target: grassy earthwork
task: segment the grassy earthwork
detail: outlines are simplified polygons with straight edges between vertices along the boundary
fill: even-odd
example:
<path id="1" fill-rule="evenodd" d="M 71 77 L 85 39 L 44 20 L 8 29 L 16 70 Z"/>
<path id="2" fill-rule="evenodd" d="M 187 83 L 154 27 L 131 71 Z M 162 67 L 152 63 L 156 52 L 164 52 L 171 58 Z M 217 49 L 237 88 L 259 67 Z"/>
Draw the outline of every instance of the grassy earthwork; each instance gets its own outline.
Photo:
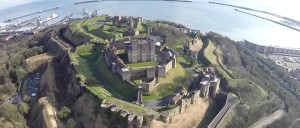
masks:
<path id="1" fill-rule="evenodd" d="M 97 47 L 93 44 L 88 44 L 86 45 L 82 45 L 76 48 L 76 52 L 69 54 L 71 61 L 75 68 L 77 72 L 76 76 L 80 78 L 81 82 L 86 84 L 87 86 L 86 88 L 95 96 L 101 99 L 104 99 L 107 103 L 115 104 L 122 108 L 131 112 L 142 113 L 153 111 L 143 107 L 138 106 L 134 104 L 121 100 L 119 99 L 125 99 L 134 97 L 136 93 L 131 89 L 125 88 L 129 86 L 123 85 L 126 84 L 121 82 L 121 78 L 118 78 L 110 73 L 105 64 L 99 56 L 99 51 Z M 104 83 L 107 85 L 114 86 L 109 88 L 102 83 Z M 107 81 L 100 81 L 105 80 Z"/>

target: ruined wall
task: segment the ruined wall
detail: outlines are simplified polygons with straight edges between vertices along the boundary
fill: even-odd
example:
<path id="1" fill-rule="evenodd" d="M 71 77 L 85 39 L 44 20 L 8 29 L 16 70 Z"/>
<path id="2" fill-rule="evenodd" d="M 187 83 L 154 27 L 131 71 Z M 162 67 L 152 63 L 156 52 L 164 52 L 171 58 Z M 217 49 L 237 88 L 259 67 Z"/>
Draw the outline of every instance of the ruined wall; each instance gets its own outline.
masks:
<path id="1" fill-rule="evenodd" d="M 180 100 L 178 106 L 172 109 L 165 111 L 161 112 L 162 116 L 164 116 L 163 120 L 164 119 L 167 119 L 167 117 L 171 117 L 172 116 L 177 115 L 186 111 L 195 104 L 196 104 L 196 101 L 201 98 L 200 96 L 200 92 L 199 90 L 194 92 L 193 92 L 187 97 Z"/>
<path id="2" fill-rule="evenodd" d="M 155 67 L 148 67 L 146 68 L 147 70 L 147 78 L 154 78 L 156 73 L 155 71 Z"/>
<path id="3" fill-rule="evenodd" d="M 146 76 L 147 74 L 147 68 L 139 68 L 137 69 L 130 69 L 131 77 L 133 77 Z"/>
<path id="4" fill-rule="evenodd" d="M 212 97 L 215 98 L 216 98 L 216 96 L 218 93 L 220 89 L 219 87 L 220 83 L 220 79 L 215 80 L 217 81 L 211 81 L 210 85 L 212 86 Z"/>
<path id="5" fill-rule="evenodd" d="M 159 85 L 158 80 L 155 76 L 152 80 L 152 81 L 146 83 L 142 83 L 143 90 L 147 92 L 151 92 L 152 91 Z"/>
<path id="6" fill-rule="evenodd" d="M 78 46 L 87 42 L 90 40 L 88 36 L 84 36 L 80 33 L 75 33 L 77 32 L 73 33 L 70 29 L 71 28 L 64 28 L 66 29 L 62 30 L 62 35 L 65 40 L 68 40 L 68 42 L 72 43 L 73 46 Z"/>
<path id="7" fill-rule="evenodd" d="M 167 63 L 165 65 L 166 68 L 165 69 L 166 71 L 164 72 L 167 72 L 171 69 L 173 64 L 171 63 L 173 63 L 172 60 Z"/>
<path id="8" fill-rule="evenodd" d="M 165 77 L 166 75 L 166 67 L 161 65 L 158 65 L 157 67 L 157 71 L 158 77 Z"/>

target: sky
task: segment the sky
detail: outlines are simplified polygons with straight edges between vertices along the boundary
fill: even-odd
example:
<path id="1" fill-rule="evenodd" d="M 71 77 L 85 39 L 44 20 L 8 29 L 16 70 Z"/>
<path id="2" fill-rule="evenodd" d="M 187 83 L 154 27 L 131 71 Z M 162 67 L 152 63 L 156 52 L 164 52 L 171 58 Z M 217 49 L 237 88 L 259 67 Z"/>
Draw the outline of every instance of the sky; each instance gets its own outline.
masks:
<path id="1" fill-rule="evenodd" d="M 33 2 L 37 1 L 39 0 L 0 0 L 0 10 L 11 7 L 19 5 Z"/>

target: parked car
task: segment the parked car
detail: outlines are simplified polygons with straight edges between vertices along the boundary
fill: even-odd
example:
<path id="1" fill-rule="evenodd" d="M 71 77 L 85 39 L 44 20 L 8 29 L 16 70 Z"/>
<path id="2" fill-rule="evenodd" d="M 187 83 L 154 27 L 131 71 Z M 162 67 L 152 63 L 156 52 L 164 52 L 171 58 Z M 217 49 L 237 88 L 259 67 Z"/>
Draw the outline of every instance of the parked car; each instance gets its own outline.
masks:
<path id="1" fill-rule="evenodd" d="M 36 97 L 37 93 L 32 93 L 31 95 L 32 97 Z"/>

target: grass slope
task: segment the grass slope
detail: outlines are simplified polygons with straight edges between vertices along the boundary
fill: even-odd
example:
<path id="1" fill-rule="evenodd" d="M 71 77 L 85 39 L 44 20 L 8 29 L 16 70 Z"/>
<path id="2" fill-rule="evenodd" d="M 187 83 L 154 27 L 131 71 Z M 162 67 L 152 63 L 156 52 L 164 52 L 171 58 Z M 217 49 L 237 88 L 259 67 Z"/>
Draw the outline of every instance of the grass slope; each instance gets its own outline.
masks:
<path id="1" fill-rule="evenodd" d="M 183 84 L 184 82 L 185 76 L 186 78 L 186 73 L 185 69 L 181 65 L 177 63 L 177 67 L 175 68 L 170 69 L 167 73 L 165 77 L 159 77 L 159 81 L 160 85 L 153 91 L 151 92 L 149 96 L 143 96 L 143 98 L 144 100 L 159 99 L 164 97 L 173 93 L 173 91 Z"/>
<path id="2" fill-rule="evenodd" d="M 224 120 L 218 125 L 221 127 L 226 127 L 227 124 L 242 121 L 239 119 L 245 118 L 247 122 L 243 122 L 244 127 L 247 127 L 259 120 L 261 118 L 265 116 L 270 112 L 274 110 L 264 110 L 267 108 L 274 105 L 274 103 L 273 99 L 270 99 L 270 97 L 260 86 L 253 82 L 246 79 L 233 79 L 229 81 L 229 82 L 234 91 L 232 92 L 238 95 L 240 99 L 240 101 L 237 105 L 231 112 L 231 113 L 226 114 Z"/>

